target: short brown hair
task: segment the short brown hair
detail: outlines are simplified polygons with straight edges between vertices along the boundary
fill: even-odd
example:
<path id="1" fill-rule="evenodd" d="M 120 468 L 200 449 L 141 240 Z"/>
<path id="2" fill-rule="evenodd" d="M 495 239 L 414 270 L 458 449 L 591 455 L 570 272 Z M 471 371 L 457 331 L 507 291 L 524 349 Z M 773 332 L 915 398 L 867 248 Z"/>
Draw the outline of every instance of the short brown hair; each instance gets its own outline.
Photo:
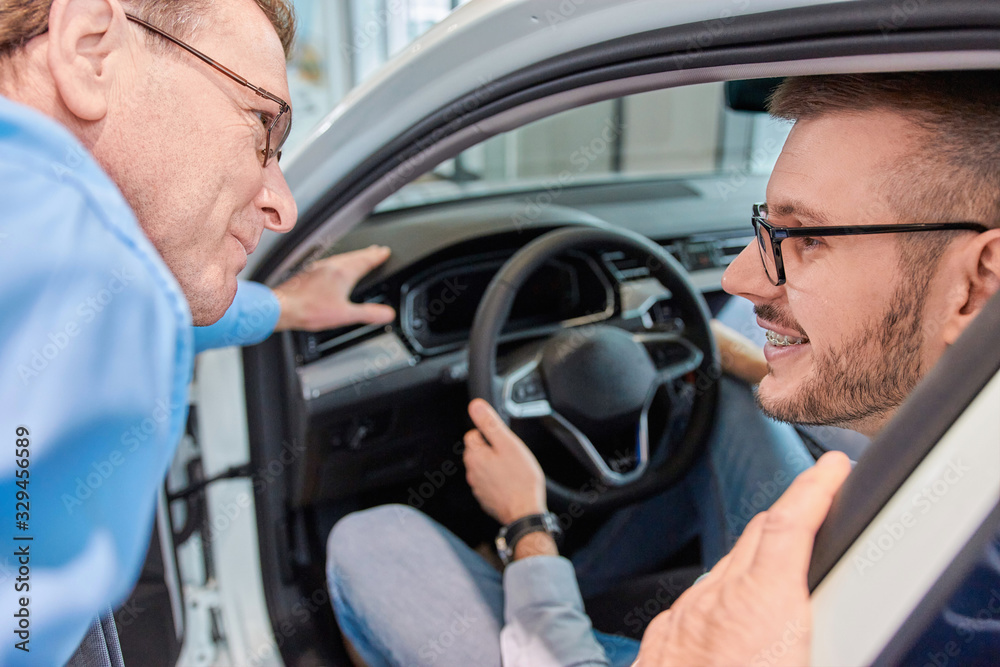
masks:
<path id="1" fill-rule="evenodd" d="M 19 50 L 33 38 L 48 31 L 48 18 L 52 0 L 0 0 L 0 58 L 8 56 Z M 190 36 L 198 27 L 199 19 L 211 4 L 211 0 L 177 0 L 170 2 L 151 0 L 124 0 L 130 11 L 169 33 L 181 37 Z M 274 27 L 281 41 L 287 59 L 290 55 L 294 39 L 295 19 L 291 0 L 254 0 Z"/>
<path id="2" fill-rule="evenodd" d="M 896 113 L 912 121 L 928 138 L 913 154 L 895 164 L 886 165 L 886 176 L 878 188 L 902 222 L 978 222 L 992 228 L 1000 226 L 1000 75 L 992 71 L 968 71 L 964 72 L 922 72 L 832 75 L 787 78 L 776 90 L 769 101 L 769 111 L 774 116 L 789 120 L 805 120 L 832 113 L 855 113 L 880 110 Z M 916 238 L 923 235 L 905 235 L 902 244 L 904 265 L 915 271 L 934 268 L 952 233 Z"/>

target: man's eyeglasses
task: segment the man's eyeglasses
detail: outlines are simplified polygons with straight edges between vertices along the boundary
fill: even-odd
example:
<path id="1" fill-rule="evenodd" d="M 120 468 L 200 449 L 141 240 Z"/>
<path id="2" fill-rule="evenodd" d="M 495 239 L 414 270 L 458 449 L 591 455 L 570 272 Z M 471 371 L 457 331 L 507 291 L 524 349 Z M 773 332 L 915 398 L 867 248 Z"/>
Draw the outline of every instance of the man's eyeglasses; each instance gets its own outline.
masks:
<path id="1" fill-rule="evenodd" d="M 206 63 L 240 84 L 250 89 L 259 96 L 277 103 L 279 107 L 277 115 L 272 116 L 264 112 L 257 112 L 266 131 L 264 147 L 259 151 L 262 164 L 265 168 L 270 159 L 280 160 L 281 154 L 281 148 L 288 136 L 291 126 L 291 108 L 286 102 L 269 92 L 252 84 L 239 75 L 187 44 L 145 21 L 130 14 L 126 14 L 127 18 L 186 50 Z"/>
<path id="2" fill-rule="evenodd" d="M 843 226 L 781 227 L 769 223 L 766 218 L 767 206 L 764 202 L 753 205 L 752 223 L 761 257 L 767 276 L 774 286 L 782 286 L 785 282 L 785 272 L 781 249 L 781 241 L 790 238 L 833 236 L 961 230 L 967 230 L 982 233 L 990 229 L 980 223 L 966 222 L 944 223 L 923 223 Z"/>

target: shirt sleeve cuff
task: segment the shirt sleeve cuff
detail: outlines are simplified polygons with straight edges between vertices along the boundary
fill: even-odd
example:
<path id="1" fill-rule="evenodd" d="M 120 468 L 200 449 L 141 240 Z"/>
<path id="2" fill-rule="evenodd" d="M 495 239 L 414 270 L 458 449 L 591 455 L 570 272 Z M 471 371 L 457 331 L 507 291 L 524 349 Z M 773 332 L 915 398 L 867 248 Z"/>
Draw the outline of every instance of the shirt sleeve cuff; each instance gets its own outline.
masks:
<path id="1" fill-rule="evenodd" d="M 595 667 L 608 665 L 605 653 L 596 639 L 589 619 L 585 613 L 573 566 L 567 559 L 556 556 L 533 556 L 513 563 L 506 568 L 504 575 L 505 609 L 505 626 L 501 633 L 501 654 L 505 667 Z"/>
<path id="2" fill-rule="evenodd" d="M 194 327 L 195 352 L 200 352 L 210 349 L 232 346 L 253 345 L 266 339 L 274 330 L 280 315 L 280 303 L 272 290 L 263 284 L 241 280 L 238 284 L 237 292 L 233 302 L 221 319 L 212 325 Z"/>
<path id="3" fill-rule="evenodd" d="M 561 606 L 569 606 L 582 612 L 583 604 L 573 566 L 569 560 L 560 556 L 539 555 L 515 561 L 506 567 L 504 571 L 505 613 L 507 622 L 522 609 L 557 604 Z"/>

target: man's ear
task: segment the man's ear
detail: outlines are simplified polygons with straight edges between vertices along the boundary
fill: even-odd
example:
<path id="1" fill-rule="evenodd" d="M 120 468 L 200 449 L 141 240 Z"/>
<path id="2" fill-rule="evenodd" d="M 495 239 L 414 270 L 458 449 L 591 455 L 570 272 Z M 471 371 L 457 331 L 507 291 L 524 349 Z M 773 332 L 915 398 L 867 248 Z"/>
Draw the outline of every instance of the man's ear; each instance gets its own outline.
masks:
<path id="1" fill-rule="evenodd" d="M 84 121 L 98 121 L 106 115 L 115 75 L 115 65 L 123 60 L 117 57 L 127 45 L 127 19 L 119 0 L 53 0 L 49 16 L 49 34 L 47 63 L 62 102 L 73 115 Z"/>
<path id="2" fill-rule="evenodd" d="M 956 291 L 950 315 L 943 331 L 945 342 L 952 345 L 965 329 L 979 313 L 990 298 L 1000 290 L 1000 229 L 993 229 L 979 235 L 960 252 L 961 289 Z"/>

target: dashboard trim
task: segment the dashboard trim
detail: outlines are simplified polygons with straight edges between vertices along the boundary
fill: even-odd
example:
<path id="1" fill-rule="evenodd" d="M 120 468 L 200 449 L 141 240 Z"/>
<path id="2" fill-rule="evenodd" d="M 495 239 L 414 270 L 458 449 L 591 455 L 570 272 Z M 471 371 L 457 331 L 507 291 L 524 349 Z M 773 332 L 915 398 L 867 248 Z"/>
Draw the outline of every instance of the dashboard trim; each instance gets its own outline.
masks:
<path id="1" fill-rule="evenodd" d="M 300 381 L 303 399 L 309 401 L 336 390 L 354 386 L 390 372 L 415 365 L 418 360 L 407 348 L 402 339 L 396 334 L 390 331 L 363 341 L 352 347 L 298 368 L 296 372 Z"/>

